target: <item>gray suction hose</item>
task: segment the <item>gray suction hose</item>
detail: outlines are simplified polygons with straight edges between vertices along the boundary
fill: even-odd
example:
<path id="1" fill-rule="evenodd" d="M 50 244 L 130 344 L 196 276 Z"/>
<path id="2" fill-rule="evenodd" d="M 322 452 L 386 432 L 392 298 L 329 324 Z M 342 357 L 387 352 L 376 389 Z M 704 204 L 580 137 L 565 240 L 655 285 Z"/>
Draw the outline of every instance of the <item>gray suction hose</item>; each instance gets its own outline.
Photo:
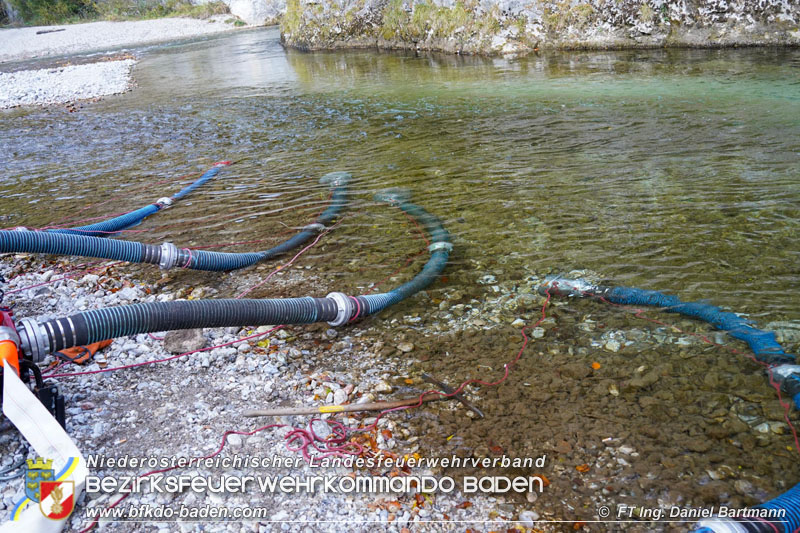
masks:
<path id="1" fill-rule="evenodd" d="M 113 307 L 75 314 L 68 317 L 48 320 L 22 319 L 18 327 L 22 350 L 26 357 L 38 362 L 53 352 L 79 345 L 86 345 L 106 339 L 152 332 L 191 328 L 278 324 L 306 324 L 324 321 L 336 327 L 361 317 L 373 314 L 408 297 L 430 285 L 441 273 L 447 262 L 452 245 L 449 240 L 449 235 L 439 220 L 420 207 L 410 203 L 403 197 L 395 194 L 381 196 L 382 200 L 392 203 L 416 219 L 432 236 L 431 257 L 422 270 L 410 281 L 386 293 L 353 297 L 339 292 L 330 293 L 326 298 L 309 297 L 282 299 L 232 299 L 155 302 Z"/>
<path id="2" fill-rule="evenodd" d="M 333 187 L 331 202 L 328 207 L 314 222 L 286 241 L 273 248 L 261 252 L 238 253 L 213 252 L 180 248 L 169 242 L 157 245 L 65 233 L 30 231 L 23 229 L 8 231 L 0 231 L 0 253 L 41 253 L 80 256 L 159 265 L 163 270 L 176 267 L 208 271 L 227 271 L 240 269 L 277 256 L 298 247 L 325 229 L 326 225 L 336 218 L 346 205 L 346 187 L 351 175 L 345 172 L 334 172 L 322 177 L 321 182 Z"/>

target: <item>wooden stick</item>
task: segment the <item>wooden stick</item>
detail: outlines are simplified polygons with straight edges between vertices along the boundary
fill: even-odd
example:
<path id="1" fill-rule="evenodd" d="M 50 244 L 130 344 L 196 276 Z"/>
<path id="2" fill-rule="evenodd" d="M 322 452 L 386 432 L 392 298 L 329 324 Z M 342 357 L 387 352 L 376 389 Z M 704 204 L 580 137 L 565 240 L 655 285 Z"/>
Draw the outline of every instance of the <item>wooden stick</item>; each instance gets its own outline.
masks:
<path id="1" fill-rule="evenodd" d="M 420 402 L 419 396 L 416 397 L 392 401 L 380 402 L 371 402 L 359 404 L 336 405 L 312 407 L 292 407 L 255 410 L 246 411 L 242 416 L 249 417 L 272 416 L 297 415 L 307 415 L 344 412 L 378 411 L 400 407 L 416 405 Z M 433 394 L 429 394 L 422 398 L 422 403 L 441 400 L 449 400 L 454 398 L 448 398 Z"/>

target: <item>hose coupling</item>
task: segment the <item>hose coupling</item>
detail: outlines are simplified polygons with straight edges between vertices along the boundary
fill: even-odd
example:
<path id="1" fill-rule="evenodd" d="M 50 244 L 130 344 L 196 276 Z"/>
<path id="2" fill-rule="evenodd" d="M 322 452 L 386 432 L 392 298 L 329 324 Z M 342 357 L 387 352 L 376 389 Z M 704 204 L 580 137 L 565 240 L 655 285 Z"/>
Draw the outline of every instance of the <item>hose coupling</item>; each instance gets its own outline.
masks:
<path id="1" fill-rule="evenodd" d="M 172 198 L 168 197 L 162 197 L 155 202 L 155 205 L 160 209 L 165 209 L 173 205 L 173 201 Z"/>
<path id="2" fill-rule="evenodd" d="M 20 343 L 20 338 L 16 330 L 10 327 L 6 326 L 0 326 L 0 342 L 8 340 L 14 342 L 18 347 Z"/>
<path id="3" fill-rule="evenodd" d="M 166 270 L 173 268 L 177 262 L 179 250 L 173 243 L 167 242 L 163 242 L 160 247 L 161 253 L 159 263 L 159 268 Z"/>
<path id="4" fill-rule="evenodd" d="M 332 300 L 336 303 L 337 309 L 337 316 L 333 321 L 329 321 L 328 324 L 332 326 L 340 326 L 348 322 L 353 314 L 354 309 L 354 305 L 351 298 L 346 294 L 339 292 L 331 292 L 325 297 Z"/>
<path id="5" fill-rule="evenodd" d="M 782 364 L 770 368 L 774 380 L 781 385 L 789 378 L 794 375 L 800 376 L 800 365 L 790 364 Z"/>
<path id="6" fill-rule="evenodd" d="M 443 241 L 438 241 L 440 242 L 435 242 L 428 246 L 428 250 L 431 254 L 437 251 L 442 251 L 451 252 L 453 248 L 453 244 L 449 242 Z"/>
<path id="7" fill-rule="evenodd" d="M 303 231 L 306 231 L 314 233 L 321 233 L 326 230 L 326 226 L 320 223 L 313 223 L 308 225 L 303 228 Z"/>
<path id="8" fill-rule="evenodd" d="M 396 206 L 410 202 L 411 195 L 409 191 L 405 189 L 394 188 L 377 192 L 374 196 L 374 199 L 379 202 L 387 203 L 391 205 Z"/>
<path id="9" fill-rule="evenodd" d="M 352 177 L 350 173 L 342 171 L 337 171 L 326 174 L 320 178 L 320 184 L 326 184 L 333 188 L 340 187 L 346 185 Z"/>
<path id="10" fill-rule="evenodd" d="M 552 295 L 585 297 L 588 294 L 593 294 L 598 291 L 598 287 L 591 284 L 585 280 L 581 279 L 572 279 L 562 278 L 557 275 L 545 279 L 544 283 L 538 289 L 539 294 L 545 295 L 549 292 Z"/>
<path id="11" fill-rule="evenodd" d="M 51 352 L 49 339 L 44 326 L 35 320 L 30 318 L 24 318 L 19 321 L 17 331 L 20 341 L 19 345 L 22 352 L 25 356 L 35 362 L 40 362 Z"/>

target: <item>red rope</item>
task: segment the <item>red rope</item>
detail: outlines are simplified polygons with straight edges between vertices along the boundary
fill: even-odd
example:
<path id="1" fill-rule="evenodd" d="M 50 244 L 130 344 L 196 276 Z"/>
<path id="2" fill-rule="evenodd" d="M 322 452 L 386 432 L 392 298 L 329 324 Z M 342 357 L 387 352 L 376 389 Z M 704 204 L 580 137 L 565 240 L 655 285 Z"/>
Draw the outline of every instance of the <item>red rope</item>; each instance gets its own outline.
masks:
<path id="1" fill-rule="evenodd" d="M 283 424 L 270 424 L 258 428 L 248 432 L 233 430 L 229 430 L 223 433 L 222 439 L 220 445 L 217 450 L 210 454 L 199 458 L 200 461 L 213 458 L 221 453 L 227 443 L 227 437 L 233 434 L 237 435 L 250 436 L 267 429 L 274 428 L 283 427 Z M 178 465 L 148 472 L 138 477 L 141 479 L 156 474 L 168 472 L 180 468 Z M 107 507 L 107 509 L 113 509 L 128 497 L 130 493 L 125 493 L 114 502 Z M 97 524 L 100 518 L 96 516 L 88 526 L 80 531 L 80 533 L 86 533 L 93 529 Z"/>
<path id="2" fill-rule="evenodd" d="M 90 371 L 59 374 L 51 374 L 43 376 L 45 378 L 53 378 L 75 376 L 95 374 L 103 373 L 139 367 L 151 364 L 166 362 L 196 353 L 208 351 L 244 341 L 260 337 L 266 335 L 284 327 L 284 325 L 278 325 L 263 333 L 259 333 L 238 339 L 225 343 L 178 354 L 169 357 L 121 366 Z"/>
<path id="3" fill-rule="evenodd" d="M 534 328 L 541 324 L 546 318 L 546 310 L 551 298 L 549 291 L 546 291 L 546 298 L 541 310 L 541 315 L 537 321 L 533 324 L 524 326 L 520 331 L 523 338 L 523 343 L 516 355 L 510 362 L 504 365 L 504 372 L 502 377 L 496 381 L 490 382 L 477 379 L 472 379 L 462 382 L 452 393 L 445 393 L 441 391 L 432 389 L 424 392 L 419 395 L 417 403 L 410 406 L 403 406 L 390 409 L 380 412 L 373 423 L 368 426 L 354 429 L 350 431 L 366 432 L 377 428 L 378 421 L 387 414 L 392 412 L 417 408 L 422 405 L 426 396 L 431 395 L 437 395 L 444 398 L 452 397 L 462 392 L 467 385 L 473 384 L 477 384 L 485 386 L 497 386 L 503 383 L 509 377 L 511 368 L 519 361 L 529 341 L 529 339 L 525 331 L 530 328 Z"/>
<path id="4" fill-rule="evenodd" d="M 584 294 L 598 299 L 612 306 L 618 307 L 632 311 L 635 317 L 652 323 L 671 328 L 682 334 L 687 334 L 699 338 L 706 343 L 726 350 L 733 354 L 746 357 L 765 368 L 767 372 L 769 383 L 776 391 L 779 402 L 784 411 L 784 419 L 788 425 L 792 434 L 794 441 L 795 449 L 800 455 L 800 439 L 797 431 L 789 418 L 789 414 L 791 410 L 791 404 L 784 401 L 780 389 L 780 384 L 774 381 L 774 378 L 771 365 L 756 358 L 754 354 L 738 350 L 732 347 L 726 346 L 711 340 L 706 335 L 693 332 L 685 331 L 673 325 L 648 316 L 644 316 L 645 310 L 640 308 L 631 309 L 625 305 L 614 303 L 599 295 L 586 292 Z"/>

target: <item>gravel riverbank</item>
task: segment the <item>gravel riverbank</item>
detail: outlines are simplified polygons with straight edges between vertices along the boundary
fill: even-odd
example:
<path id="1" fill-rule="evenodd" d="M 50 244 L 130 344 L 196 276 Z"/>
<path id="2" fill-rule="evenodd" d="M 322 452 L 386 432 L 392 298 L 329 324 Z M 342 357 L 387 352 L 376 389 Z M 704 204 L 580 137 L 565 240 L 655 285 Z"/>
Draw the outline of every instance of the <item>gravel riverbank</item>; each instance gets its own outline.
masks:
<path id="1" fill-rule="evenodd" d="M 80 58 L 80 64 L 48 65 L 44 68 L 16 70 L 11 62 L 111 51 L 170 41 L 190 38 L 238 29 L 233 23 L 236 19 L 229 15 L 220 15 L 207 20 L 176 18 L 120 22 L 98 22 L 60 26 L 32 27 L 0 30 L 0 69 L 11 70 L 0 74 L 0 109 L 22 106 L 62 104 L 121 93 L 129 90 L 133 82 L 131 75 L 134 60 L 109 61 L 107 56 Z"/>
<path id="2" fill-rule="evenodd" d="M 127 91 L 131 83 L 131 71 L 135 62 L 133 59 L 121 60 L 53 68 L 20 71 L 11 73 L 0 73 L 0 109 L 29 105 L 41 105 L 58 104 L 122 93 Z"/>
<path id="3" fill-rule="evenodd" d="M 52 26 L 0 29 L 0 63 L 74 54 L 80 54 L 120 49 L 190 38 L 238 29 L 233 23 L 236 19 L 230 15 L 219 15 L 206 20 L 183 18 L 169 18 L 135 21 L 112 22 L 108 21 Z"/>
<path id="4" fill-rule="evenodd" d="M 148 335 L 117 339 L 87 366 L 62 366 L 56 373 L 95 371 L 173 356 L 169 350 L 208 349 L 166 362 L 113 372 L 57 378 L 67 402 L 67 431 L 84 454 L 105 457 L 202 457 L 219 448 L 225 430 L 248 432 L 267 424 L 284 424 L 250 435 L 229 435 L 222 456 L 281 457 L 294 462 L 288 468 L 193 468 L 175 471 L 175 475 L 230 476 L 254 475 L 312 477 L 391 475 L 391 468 L 367 469 L 312 467 L 299 454 L 288 450 L 285 438 L 293 427 L 307 427 L 310 417 L 242 418 L 242 412 L 253 407 L 318 405 L 393 399 L 399 391 L 388 381 L 407 370 L 379 356 L 380 349 L 358 325 L 337 331 L 323 325 L 281 329 L 255 338 L 244 338 L 268 331 L 269 327 L 205 329 L 180 348 L 170 338 L 165 342 Z M 345 522 L 349 531 L 462 531 L 467 527 L 483 527 L 486 520 L 506 522 L 513 516 L 499 517 L 493 511 L 505 498 L 454 492 L 423 495 L 414 489 L 407 492 L 385 494 L 265 491 L 251 490 L 243 494 L 186 491 L 175 495 L 146 491 L 131 496 L 124 505 L 153 507 L 162 504 L 175 508 L 264 508 L 266 514 L 260 519 L 237 524 L 236 531 L 341 531 Z M 7 279 L 5 305 L 13 304 L 16 316 L 63 316 L 93 308 L 151 301 L 218 296 L 212 287 L 195 288 L 189 293 L 167 291 L 159 284 L 132 279 L 113 267 L 95 264 L 92 269 L 75 269 L 69 261 L 47 262 L 38 257 L 15 255 L 0 260 L 0 273 Z M 418 436 L 406 429 L 401 413 L 381 420 L 375 430 L 365 433 L 360 443 L 378 453 L 406 455 L 418 449 Z M 0 469 L 32 455 L 16 430 L 5 425 L 0 432 Z M 109 505 L 119 496 L 91 494 L 72 516 L 72 530 L 79 530 L 87 525 L 86 509 Z M 0 487 L 0 520 L 5 520 L 22 492 L 22 478 Z M 180 522 L 180 531 L 230 531 L 231 521 Z M 91 475 L 116 476 L 143 474 L 147 469 L 92 468 Z M 371 422 L 372 413 L 339 418 L 348 428 Z M 114 523 L 114 531 L 139 531 L 153 526 L 149 523 Z M 292 276 L 307 276 L 290 272 L 276 283 L 290 285 Z M 173 522 L 154 523 L 165 531 L 175 531 Z M 532 527 L 533 511 L 519 516 Z M 415 469 L 412 475 L 435 475 L 428 469 Z M 430 386 L 408 378 L 421 392 Z M 315 431 L 324 436 L 328 428 L 315 424 Z"/>

